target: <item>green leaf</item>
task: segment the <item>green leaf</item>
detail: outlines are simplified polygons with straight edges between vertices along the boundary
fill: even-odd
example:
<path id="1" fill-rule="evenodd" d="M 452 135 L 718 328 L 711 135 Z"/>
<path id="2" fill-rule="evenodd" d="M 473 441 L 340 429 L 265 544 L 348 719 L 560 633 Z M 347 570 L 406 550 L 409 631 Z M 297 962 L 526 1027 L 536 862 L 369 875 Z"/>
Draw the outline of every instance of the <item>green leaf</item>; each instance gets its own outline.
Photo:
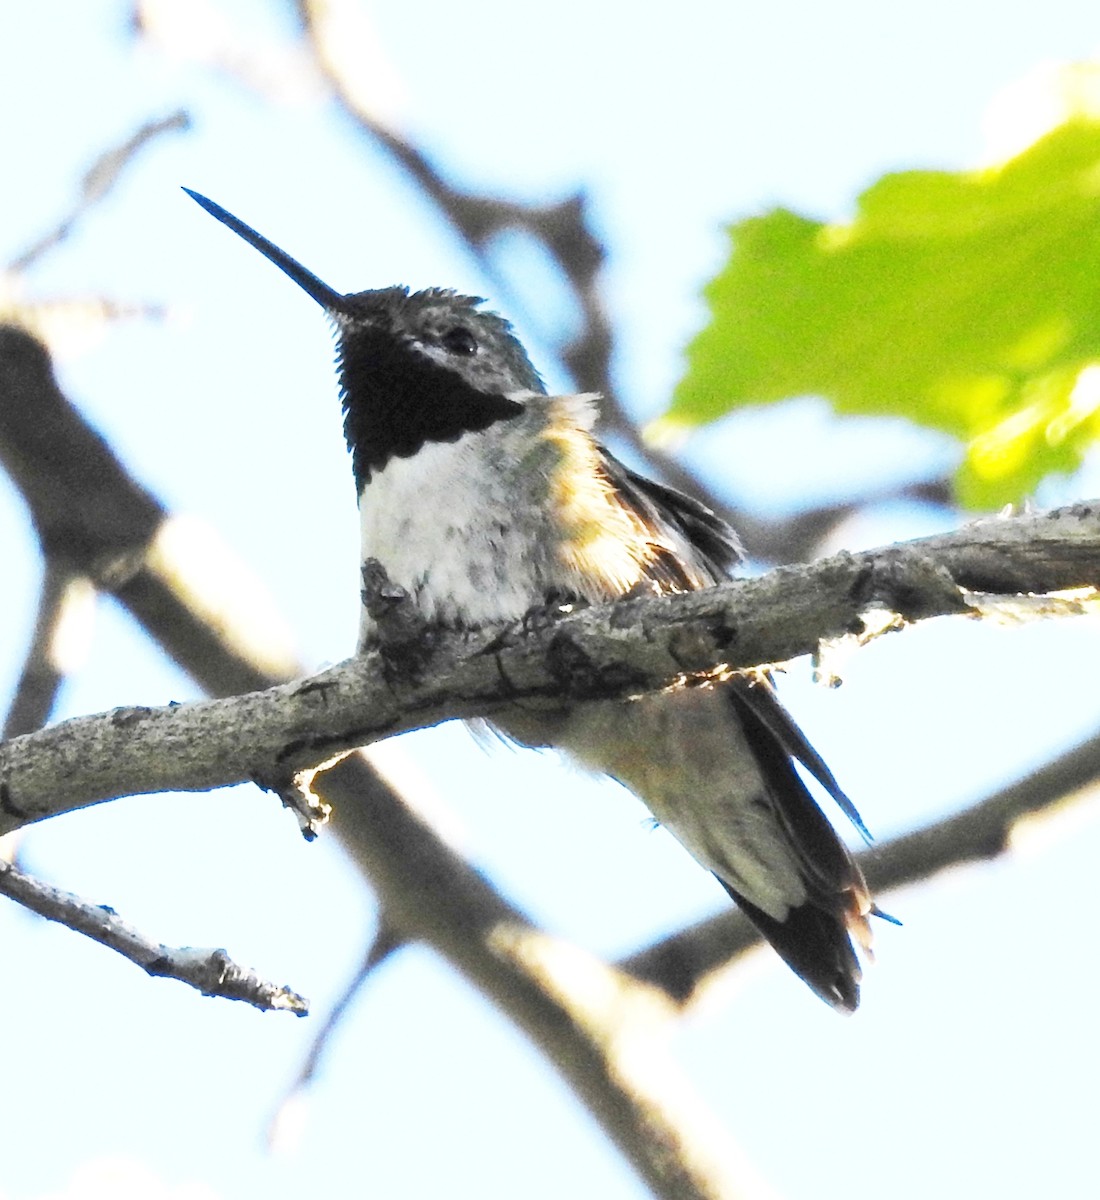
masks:
<path id="1" fill-rule="evenodd" d="M 967 448 L 955 485 L 961 502 L 981 509 L 1020 499 L 1050 472 L 1072 470 L 1100 431 L 1100 120 L 1075 116 L 997 168 L 960 173 L 913 171 L 885 176 L 864 193 L 850 225 L 824 225 L 783 209 L 739 222 L 731 229 L 733 250 L 728 264 L 706 289 L 713 319 L 688 348 L 688 368 L 664 422 L 688 425 L 712 420 L 738 407 L 813 393 L 825 396 L 838 412 L 898 416 L 957 436 Z"/>

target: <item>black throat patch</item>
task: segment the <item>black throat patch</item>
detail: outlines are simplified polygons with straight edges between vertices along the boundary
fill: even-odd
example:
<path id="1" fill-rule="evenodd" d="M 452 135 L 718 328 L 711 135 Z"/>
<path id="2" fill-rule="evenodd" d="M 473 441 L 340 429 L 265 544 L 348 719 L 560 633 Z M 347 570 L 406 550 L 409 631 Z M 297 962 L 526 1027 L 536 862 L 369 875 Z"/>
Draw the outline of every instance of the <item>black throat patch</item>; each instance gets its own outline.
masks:
<path id="1" fill-rule="evenodd" d="M 484 430 L 498 421 L 516 417 L 524 406 L 506 396 L 479 391 L 454 372 L 430 360 L 391 334 L 368 326 L 350 330 L 340 339 L 338 353 L 346 441 L 351 452 L 357 492 L 394 457 L 412 457 L 428 442 L 455 443 L 465 434 Z"/>

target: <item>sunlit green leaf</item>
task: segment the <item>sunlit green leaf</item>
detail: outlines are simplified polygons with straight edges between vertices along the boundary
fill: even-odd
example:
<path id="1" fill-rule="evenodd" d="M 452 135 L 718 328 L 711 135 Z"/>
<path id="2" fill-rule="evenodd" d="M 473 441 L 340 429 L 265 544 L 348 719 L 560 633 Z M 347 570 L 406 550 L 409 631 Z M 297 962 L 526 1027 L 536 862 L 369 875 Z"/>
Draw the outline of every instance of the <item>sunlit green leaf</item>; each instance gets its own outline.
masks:
<path id="1" fill-rule="evenodd" d="M 1072 470 L 1100 431 L 1100 120 L 1080 117 L 1068 120 L 1003 165 L 965 173 L 914 171 L 885 176 L 863 195 L 850 225 L 824 225 L 782 209 L 737 223 L 732 229 L 733 252 L 728 264 L 706 291 L 713 319 L 689 347 L 687 372 L 678 389 L 668 419 L 689 424 L 711 420 L 739 406 L 815 393 L 827 397 L 838 412 L 900 416 L 959 437 L 967 449 L 956 483 L 960 501 L 979 508 L 1023 498 L 1049 472 Z"/>

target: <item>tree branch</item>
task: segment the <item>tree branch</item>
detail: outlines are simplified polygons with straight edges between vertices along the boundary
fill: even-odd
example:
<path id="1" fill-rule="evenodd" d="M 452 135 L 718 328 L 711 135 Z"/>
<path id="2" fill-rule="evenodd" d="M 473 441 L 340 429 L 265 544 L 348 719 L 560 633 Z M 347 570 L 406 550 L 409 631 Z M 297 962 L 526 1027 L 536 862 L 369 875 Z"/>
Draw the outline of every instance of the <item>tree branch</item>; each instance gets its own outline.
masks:
<path id="1" fill-rule="evenodd" d="M 543 932 L 504 898 L 429 826 L 415 808 L 364 788 L 356 772 L 361 756 L 355 753 L 327 771 L 320 782 L 339 819 L 355 822 L 357 834 L 351 842 L 362 866 L 382 896 L 386 921 L 399 936 L 430 945 L 498 1006 L 543 1051 L 656 1195 L 671 1200 L 730 1200 L 771 1194 L 734 1150 L 731 1139 L 692 1093 L 669 1050 L 668 1000 L 658 991 L 635 981 L 576 946 Z"/>
<path id="2" fill-rule="evenodd" d="M 399 949 L 406 944 L 404 939 L 382 919 L 362 962 L 316 1032 L 295 1078 L 282 1097 L 268 1127 L 268 1145 L 277 1152 L 282 1147 L 283 1131 L 290 1125 L 289 1114 L 293 1114 L 299 1100 L 313 1082 L 328 1044 L 346 1015 L 353 1001 L 373 973 Z"/>
<path id="3" fill-rule="evenodd" d="M 308 1002 L 289 988 L 275 985 L 263 979 L 254 971 L 237 965 L 221 949 L 172 948 L 147 938 L 108 907 L 92 905 L 76 896 L 25 874 L 12 865 L 0 859 L 0 892 L 43 917 L 63 924 L 108 947 L 139 966 L 150 975 L 171 978 L 184 982 L 209 996 L 244 1001 L 260 1009 L 289 1011 L 299 1016 L 308 1015 Z"/>
<path id="4" fill-rule="evenodd" d="M 337 5 L 328 0 L 297 0 L 298 15 L 316 63 L 343 112 L 361 131 L 386 150 L 399 163 L 466 245 L 502 297 L 512 292 L 507 281 L 496 268 L 488 251 L 493 240 L 506 230 L 518 229 L 542 244 L 559 268 L 582 315 L 581 330 L 576 340 L 562 349 L 563 361 L 581 390 L 600 393 L 612 405 L 613 388 L 610 367 L 613 348 L 612 328 L 603 303 L 599 280 L 607 251 L 589 226 L 586 197 L 581 192 L 555 204 L 537 205 L 473 192 L 452 186 L 424 152 L 369 109 L 362 99 L 365 92 L 350 74 L 361 69 L 361 58 L 348 54 Z"/>
<path id="5" fill-rule="evenodd" d="M 25 272 L 49 251 L 63 242 L 70 236 L 78 221 L 92 208 L 106 198 L 113 189 L 123 172 L 145 145 L 167 132 L 184 131 L 190 127 L 190 116 L 183 110 L 179 110 L 166 117 L 146 122 L 121 143 L 98 156 L 81 181 L 80 194 L 70 210 L 55 227 L 14 258 L 9 264 L 7 270 L 14 274 Z"/>
<path id="6" fill-rule="evenodd" d="M 860 553 L 842 553 L 809 565 L 780 568 L 758 579 L 731 582 L 705 591 L 641 598 L 585 609 L 535 631 L 516 626 L 474 634 L 438 632 L 419 653 L 415 672 L 403 657 L 395 670 L 384 647 L 303 680 L 234 698 L 161 708 L 125 708 L 69 721 L 0 746 L 0 834 L 39 819 L 122 795 L 170 790 L 198 790 L 309 768 L 372 740 L 451 719 L 485 715 L 519 700 L 553 704 L 620 697 L 682 684 L 690 677 L 775 663 L 814 651 L 824 639 L 861 634 L 868 610 L 888 613 L 887 627 L 940 615 L 980 615 L 983 605 L 1001 615 L 1008 601 L 1026 613 L 1081 612 L 1085 599 L 1036 598 L 1032 595 L 1100 584 L 1100 506 L 1084 502 L 1046 513 L 982 520 L 953 533 Z"/>
<path id="7" fill-rule="evenodd" d="M 83 418 L 57 387 L 46 348 L 23 329 L 0 325 L 0 462 L 22 494 L 48 561 L 92 580 L 102 590 L 113 594 L 203 689 L 220 695 L 262 688 L 302 673 L 284 626 L 267 617 L 273 605 L 262 587 L 222 547 L 213 531 L 170 515 L 127 471 L 104 440 Z"/>
<path id="8" fill-rule="evenodd" d="M 72 660 L 83 656 L 90 626 L 90 612 L 95 600 L 94 590 L 86 579 L 51 559 L 46 559 L 35 626 L 3 728 L 2 738 L 7 739 L 41 728 L 48 719 L 65 676 L 71 668 Z"/>

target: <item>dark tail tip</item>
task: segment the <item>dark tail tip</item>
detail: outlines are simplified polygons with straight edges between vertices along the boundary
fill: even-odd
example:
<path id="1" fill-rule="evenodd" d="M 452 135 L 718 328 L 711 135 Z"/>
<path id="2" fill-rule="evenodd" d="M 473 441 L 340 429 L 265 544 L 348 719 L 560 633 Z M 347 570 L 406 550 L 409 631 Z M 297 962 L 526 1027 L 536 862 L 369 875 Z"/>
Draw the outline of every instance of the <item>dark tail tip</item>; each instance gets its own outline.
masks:
<path id="1" fill-rule="evenodd" d="M 790 911 L 785 921 L 778 921 L 746 900 L 727 884 L 719 880 L 733 899 L 787 964 L 819 997 L 838 1011 L 846 1014 L 854 1012 L 859 1004 L 862 973 L 847 927 L 841 917 L 831 914 L 812 904 L 805 904 Z"/>

